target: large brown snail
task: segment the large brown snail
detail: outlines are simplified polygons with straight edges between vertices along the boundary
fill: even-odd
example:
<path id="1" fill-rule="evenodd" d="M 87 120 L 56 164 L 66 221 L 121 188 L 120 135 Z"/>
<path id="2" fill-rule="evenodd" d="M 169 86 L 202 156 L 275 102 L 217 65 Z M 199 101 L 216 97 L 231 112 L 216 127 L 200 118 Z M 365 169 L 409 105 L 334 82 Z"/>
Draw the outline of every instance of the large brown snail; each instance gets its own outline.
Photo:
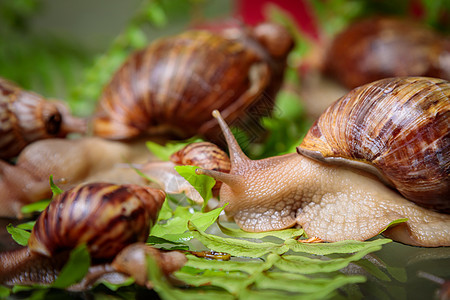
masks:
<path id="1" fill-rule="evenodd" d="M 428 76 L 450 80 L 450 38 L 443 36 L 419 23 L 409 20 L 390 17 L 372 17 L 355 22 L 334 38 L 327 52 L 326 64 L 326 70 L 347 87 L 352 88 L 383 78 L 401 76 Z"/>
<path id="2" fill-rule="evenodd" d="M 0 113 L 1 117 L 0 124 L 0 159 L 8 159 L 14 157 L 27 145 L 33 141 L 55 137 L 64 137 L 68 134 L 74 132 L 84 133 L 86 129 L 86 125 L 84 120 L 73 117 L 64 103 L 56 100 L 52 101 L 47 100 L 38 94 L 26 91 L 14 84 L 4 79 L 0 78 Z"/>
<path id="3" fill-rule="evenodd" d="M 138 136 L 168 133 L 180 138 L 185 138 L 199 134 L 211 139 L 217 139 L 217 125 L 211 117 L 212 109 L 220 109 L 227 121 L 232 122 L 238 120 L 243 122 L 246 112 L 257 106 L 259 114 L 268 114 L 272 109 L 274 96 L 281 84 L 287 56 L 293 44 L 292 38 L 283 27 L 273 24 L 262 24 L 252 29 L 231 30 L 220 34 L 199 30 L 190 31 L 171 37 L 159 39 L 146 48 L 133 54 L 114 75 L 108 85 L 104 88 L 93 125 L 95 135 L 111 139 L 130 139 Z"/>
<path id="4" fill-rule="evenodd" d="M 300 224 L 309 236 L 319 238 L 325 241 L 335 241 L 347 239 L 365 240 L 380 233 L 397 219 L 407 218 L 406 222 L 388 229 L 383 233 L 397 241 L 413 245 L 428 246 L 450 246 L 450 152 L 450 83 L 444 80 L 420 77 L 405 77 L 380 80 L 355 89 L 329 107 L 311 128 L 296 153 L 259 160 L 251 160 L 243 154 L 228 127 L 218 112 L 214 112 L 227 140 L 232 167 L 229 174 L 210 170 L 198 169 L 198 174 L 205 174 L 223 182 L 220 194 L 221 204 L 229 203 L 225 209 L 227 215 L 232 216 L 242 229 L 253 232 L 283 229 Z M 398 189 L 403 195 L 382 183 L 379 178 Z M 368 172 L 375 172 L 379 177 L 375 176 Z M 430 207 L 438 212 L 418 205 Z"/>
<path id="5" fill-rule="evenodd" d="M 105 262 L 113 260 L 120 252 L 123 256 L 112 265 L 120 268 L 127 259 L 132 259 L 136 250 L 128 250 L 126 255 L 121 252 L 127 247 L 135 243 L 146 241 L 151 227 L 156 221 L 157 217 L 165 198 L 165 193 L 161 190 L 135 185 L 119 185 L 104 183 L 92 183 L 78 186 L 66 192 L 55 197 L 47 208 L 41 213 L 34 226 L 26 248 L 0 254 L 0 283 L 5 284 L 11 284 L 50 283 L 55 279 L 60 269 L 68 258 L 67 253 L 78 245 L 85 244 L 94 262 Z"/>

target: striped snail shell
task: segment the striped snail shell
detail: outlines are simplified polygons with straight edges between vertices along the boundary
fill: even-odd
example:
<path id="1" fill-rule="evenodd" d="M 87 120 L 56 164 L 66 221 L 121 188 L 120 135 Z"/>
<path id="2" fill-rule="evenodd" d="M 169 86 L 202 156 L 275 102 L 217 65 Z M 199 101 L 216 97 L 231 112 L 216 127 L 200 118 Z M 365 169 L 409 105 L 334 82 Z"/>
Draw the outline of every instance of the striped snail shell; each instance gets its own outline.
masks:
<path id="1" fill-rule="evenodd" d="M 450 38 L 446 36 L 441 36 L 423 25 L 409 20 L 390 17 L 373 17 L 355 22 L 342 32 L 336 36 L 327 52 L 326 70 L 350 89 L 383 78 L 401 76 L 428 76 L 450 80 Z"/>
<path id="2" fill-rule="evenodd" d="M 380 80 L 355 89 L 328 108 L 310 129 L 302 143 L 297 149 L 299 153 L 321 161 L 354 166 L 375 173 L 384 181 L 392 185 L 406 198 L 422 206 L 444 212 L 450 213 L 450 83 L 446 80 L 421 77 L 405 77 Z"/>
<path id="3" fill-rule="evenodd" d="M 37 94 L 26 91 L 14 84 L 0 77 L 0 158 L 7 159 L 14 157 L 28 144 L 36 140 L 54 137 L 65 137 L 68 133 L 75 132 L 84 132 L 86 129 L 86 123 L 82 120 L 71 116 L 66 106 L 60 101 L 50 101 Z"/>
<path id="4" fill-rule="evenodd" d="M 261 111 L 270 112 L 273 106 L 273 98 L 281 84 L 287 55 L 292 47 L 292 39 L 285 29 L 275 24 L 265 24 L 248 31 L 241 30 L 237 36 L 198 30 L 188 31 L 178 35 L 157 40 L 144 49 L 133 54 L 114 75 L 102 93 L 93 126 L 95 135 L 111 139 L 128 139 L 142 135 L 155 135 L 168 133 L 180 138 L 185 138 L 199 134 L 212 139 L 217 138 L 218 127 L 211 117 L 212 110 L 220 109 L 227 120 L 231 122 L 245 116 L 246 112 L 257 104 Z"/>
<path id="5" fill-rule="evenodd" d="M 176 164 L 181 165 L 188 165 L 197 166 L 205 169 L 214 170 L 226 173 L 230 173 L 231 165 L 230 160 L 227 154 L 216 145 L 209 142 L 198 142 L 189 144 L 180 150 L 174 153 L 170 156 L 170 160 Z M 217 196 L 222 182 L 216 182 L 216 184 L 213 188 L 213 194 Z"/>
<path id="6" fill-rule="evenodd" d="M 83 185 L 79 185 L 55 197 L 47 208 L 40 215 L 32 231 L 28 244 L 30 250 L 47 256 L 51 256 L 59 252 L 72 249 L 85 242 L 93 259 L 111 259 L 121 250 L 129 244 L 146 241 L 150 228 L 156 221 L 160 209 L 165 199 L 165 193 L 161 190 L 135 185 L 119 185 L 104 183 L 94 183 Z"/>

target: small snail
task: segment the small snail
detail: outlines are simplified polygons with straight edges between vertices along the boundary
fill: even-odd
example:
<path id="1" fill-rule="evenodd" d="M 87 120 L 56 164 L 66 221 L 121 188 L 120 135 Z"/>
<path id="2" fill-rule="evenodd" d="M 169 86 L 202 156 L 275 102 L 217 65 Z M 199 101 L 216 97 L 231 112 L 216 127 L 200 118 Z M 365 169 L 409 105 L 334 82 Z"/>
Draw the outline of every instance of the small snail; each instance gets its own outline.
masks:
<path id="1" fill-rule="evenodd" d="M 211 176 L 223 182 L 220 194 L 221 204 L 230 203 L 224 208 L 227 215 L 232 216 L 242 229 L 255 232 L 281 229 L 301 225 L 309 237 L 316 237 L 326 241 L 335 241 L 347 239 L 365 240 L 380 233 L 397 219 L 408 218 L 406 222 L 388 229 L 384 234 L 398 241 L 412 245 L 429 246 L 450 246 L 450 191 L 449 187 L 450 145 L 449 127 L 450 113 L 450 83 L 444 80 L 419 77 L 405 77 L 380 80 L 355 89 L 329 107 L 311 128 L 296 153 L 254 161 L 247 158 L 240 149 L 227 125 L 218 112 L 214 112 L 228 143 L 232 168 L 229 174 L 198 168 L 197 173 Z M 395 186 L 404 196 L 384 184 L 369 172 L 376 172 L 383 181 Z M 416 204 L 428 206 L 441 212 L 432 211 Z M 414 195 L 414 189 L 418 193 L 410 201 L 405 198 Z"/>
<path id="2" fill-rule="evenodd" d="M 206 169 L 214 170 L 226 173 L 229 173 L 231 166 L 229 158 L 226 153 L 217 146 L 209 142 L 198 142 L 189 144 L 170 156 L 170 161 L 166 162 L 150 162 L 142 165 L 134 164 L 133 166 L 139 169 L 146 175 L 158 183 L 166 193 L 172 193 L 176 194 L 184 192 L 188 198 L 198 203 L 202 203 L 203 200 L 197 190 L 194 189 L 191 184 L 184 179 L 174 168 L 176 165 L 188 165 L 197 166 Z M 222 182 L 217 182 L 213 189 L 213 195 L 217 196 Z"/>
<path id="3" fill-rule="evenodd" d="M 401 76 L 428 76 L 450 80 L 450 37 L 442 36 L 418 23 L 409 20 L 390 17 L 374 17 L 355 22 L 341 33 L 336 36 L 327 52 L 326 67 L 327 71 L 349 88 L 353 88 L 383 78 Z"/>
<path id="4" fill-rule="evenodd" d="M 40 139 L 45 139 L 53 137 L 64 137 L 68 134 L 74 132 L 83 133 L 86 129 L 85 121 L 72 116 L 63 102 L 57 101 L 49 101 L 38 95 L 24 90 L 12 83 L 4 79 L 0 78 L 0 114 L 2 117 L 0 123 L 0 159 L 9 159 L 17 155 L 27 144 Z"/>
<path id="5" fill-rule="evenodd" d="M 99 262 L 111 260 L 123 249 L 130 244 L 146 241 L 151 227 L 156 221 L 157 217 L 165 198 L 165 192 L 156 189 L 134 185 L 117 185 L 105 183 L 92 183 L 78 186 L 55 197 L 47 208 L 41 213 L 34 226 L 28 241 L 28 247 L 0 254 L 0 283 L 4 284 L 19 283 L 28 283 L 38 281 L 53 280 L 66 260 L 68 251 L 85 242 L 93 261 Z M 40 267 L 36 270 L 32 268 Z"/>
<path id="6" fill-rule="evenodd" d="M 256 105 L 267 114 L 273 108 L 273 99 L 281 84 L 287 55 L 292 47 L 294 41 L 284 28 L 275 24 L 262 24 L 251 30 L 229 31 L 219 34 L 203 31 L 190 31 L 171 37 L 159 39 L 146 48 L 133 54 L 114 75 L 108 85 L 104 88 L 93 125 L 95 135 L 110 139 L 129 139 L 143 135 L 154 135 L 168 133 L 180 138 L 186 138 L 199 134 L 211 139 L 217 138 L 217 125 L 211 117 L 212 109 L 220 109 L 227 120 L 231 122 L 246 115 L 244 113 Z"/>
<path id="7" fill-rule="evenodd" d="M 2 208 L 0 216 L 7 217 L 17 217 L 21 215 L 21 206 L 51 197 L 51 191 L 48 178 L 52 175 L 54 180 L 64 191 L 81 183 L 104 181 L 119 184 L 146 184 L 145 179 L 138 175 L 134 170 L 120 166 L 124 163 L 142 163 L 148 161 L 149 153 L 143 143 L 127 144 L 121 142 L 104 140 L 97 137 L 85 137 L 77 139 L 49 139 L 37 141 L 24 148 L 17 158 L 15 166 L 0 160 L 0 204 Z"/>

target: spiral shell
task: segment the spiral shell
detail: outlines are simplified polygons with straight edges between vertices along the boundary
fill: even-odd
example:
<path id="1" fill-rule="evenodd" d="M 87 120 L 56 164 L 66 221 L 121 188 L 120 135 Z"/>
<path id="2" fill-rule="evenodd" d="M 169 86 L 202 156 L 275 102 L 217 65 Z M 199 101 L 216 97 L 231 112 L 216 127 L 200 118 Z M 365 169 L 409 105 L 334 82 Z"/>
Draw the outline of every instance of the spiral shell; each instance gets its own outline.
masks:
<path id="1" fill-rule="evenodd" d="M 79 185 L 68 191 L 55 197 L 47 208 L 40 215 L 32 231 L 28 244 L 29 248 L 33 251 L 47 256 L 51 256 L 61 251 L 72 249 L 85 242 L 93 259 L 109 259 L 114 257 L 118 252 L 131 243 L 146 241 L 151 226 L 155 223 L 165 198 L 165 193 L 160 190 L 134 185 L 117 185 L 105 183 L 93 183 L 84 185 Z"/>
<path id="2" fill-rule="evenodd" d="M 7 159 L 14 157 L 28 144 L 36 140 L 54 137 L 65 137 L 68 133 L 75 132 L 84 132 L 86 129 L 85 121 L 71 116 L 68 110 L 62 102 L 56 101 L 49 101 L 34 93 L 25 91 L 9 81 L 0 78 L 0 158 Z"/>
<path id="3" fill-rule="evenodd" d="M 420 205 L 449 213 L 450 206 L 450 83 L 445 80 L 421 77 L 407 77 L 384 79 L 355 89 L 329 107 L 310 129 L 301 145 L 297 148 L 298 152 L 319 160 L 340 164 L 347 164 L 377 173 L 386 182 L 390 183 L 406 198 Z"/>
<path id="4" fill-rule="evenodd" d="M 200 134 L 214 139 L 217 135 L 218 127 L 211 117 L 212 109 L 220 109 L 229 122 L 245 117 L 246 111 L 259 104 L 260 111 L 270 112 L 273 106 L 273 98 L 281 83 L 286 57 L 292 46 L 292 39 L 288 36 L 289 42 L 285 43 L 282 54 L 272 51 L 268 51 L 264 46 L 270 39 L 259 31 L 253 36 L 249 35 L 237 38 L 229 38 L 224 35 L 203 31 L 189 31 L 175 36 L 157 40 L 145 49 L 134 53 L 115 74 L 104 90 L 100 100 L 94 124 L 94 135 L 112 139 L 127 139 L 142 135 L 155 135 L 169 133 L 177 137 L 184 138 Z M 265 41 L 259 44 L 258 36 Z"/>
<path id="5" fill-rule="evenodd" d="M 212 170 L 216 170 L 222 172 L 229 173 L 231 167 L 230 160 L 227 154 L 216 145 L 212 143 L 208 142 L 195 142 L 187 145 L 178 151 L 174 153 L 170 156 L 170 160 L 175 163 L 181 165 L 191 165 L 200 167 L 206 169 Z"/>
<path id="6" fill-rule="evenodd" d="M 204 169 L 220 171 L 220 172 L 229 173 L 231 169 L 231 163 L 228 155 L 215 144 L 208 142 L 198 142 L 189 144 L 180 150 L 174 153 L 170 156 L 170 160 L 176 164 L 196 166 L 200 167 Z M 216 184 L 213 188 L 213 194 L 217 196 L 222 182 L 216 182 Z"/>
<path id="7" fill-rule="evenodd" d="M 401 76 L 430 76 L 450 80 L 450 39 L 440 35 L 418 23 L 408 20 L 389 17 L 372 17 L 352 24 L 334 39 L 327 53 L 326 70 L 350 89 L 383 78 Z"/>

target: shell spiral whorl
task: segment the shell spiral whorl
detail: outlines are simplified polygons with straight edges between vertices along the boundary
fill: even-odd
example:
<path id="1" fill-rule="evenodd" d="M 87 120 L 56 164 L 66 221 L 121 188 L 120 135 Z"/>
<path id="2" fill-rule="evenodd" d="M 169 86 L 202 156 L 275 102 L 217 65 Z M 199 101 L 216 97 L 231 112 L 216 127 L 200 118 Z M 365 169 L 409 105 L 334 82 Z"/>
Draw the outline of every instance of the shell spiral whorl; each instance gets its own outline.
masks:
<path id="1" fill-rule="evenodd" d="M 450 83 L 446 80 L 421 77 L 405 77 L 380 80 L 355 89 L 328 108 L 311 128 L 298 150 L 301 153 L 319 160 L 338 163 L 355 161 L 374 166 L 381 172 L 384 179 L 393 185 L 408 199 L 422 206 L 450 213 Z"/>
<path id="2" fill-rule="evenodd" d="M 286 52 L 280 57 L 273 58 L 264 46 L 255 39 L 250 43 L 236 39 L 205 31 L 188 31 L 178 35 L 157 40 L 146 48 L 133 54 L 114 75 L 103 91 L 94 122 L 94 135 L 112 139 L 128 139 L 143 135 L 155 135 L 168 133 L 180 138 L 185 138 L 200 134 L 212 139 L 216 138 L 218 128 L 211 118 L 212 109 L 220 109 L 229 122 L 243 116 L 245 111 L 264 100 L 265 109 L 269 112 L 273 106 L 273 97 L 280 85 L 287 55 L 292 47 L 284 46 Z M 288 45 L 293 45 L 290 36 Z"/>
<path id="3" fill-rule="evenodd" d="M 160 209 L 165 199 L 165 193 L 161 190 L 133 185 L 117 185 L 105 183 L 92 183 L 94 184 L 79 185 L 68 191 L 55 197 L 47 208 L 40 215 L 32 231 L 28 244 L 29 248 L 33 251 L 49 256 L 61 251 L 72 249 L 85 242 L 93 259 L 109 259 L 114 257 L 118 252 L 131 243 L 146 241 L 150 228 L 156 221 Z"/>

